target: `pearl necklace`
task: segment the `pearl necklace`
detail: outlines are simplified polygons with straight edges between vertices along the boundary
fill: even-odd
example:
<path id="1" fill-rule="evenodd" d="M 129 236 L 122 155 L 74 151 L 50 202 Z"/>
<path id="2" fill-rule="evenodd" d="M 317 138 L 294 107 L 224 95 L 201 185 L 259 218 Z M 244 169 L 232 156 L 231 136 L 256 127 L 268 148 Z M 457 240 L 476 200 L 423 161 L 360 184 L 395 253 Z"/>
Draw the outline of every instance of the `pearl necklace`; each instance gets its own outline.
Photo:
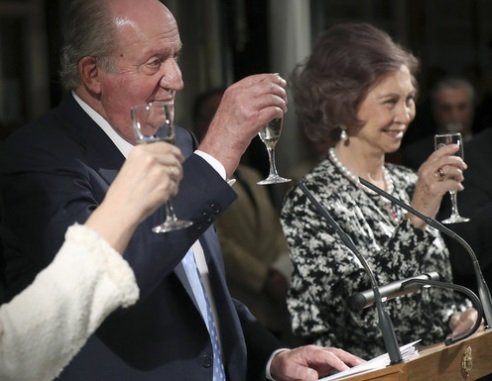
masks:
<path id="1" fill-rule="evenodd" d="M 378 196 L 377 200 L 382 202 L 383 207 L 387 212 L 391 219 L 394 223 L 398 223 L 400 218 L 400 214 L 399 209 L 394 207 L 390 201 L 380 197 L 377 193 L 361 184 L 358 177 L 357 177 L 346 167 L 342 164 L 336 155 L 334 148 L 329 148 L 329 156 L 332 161 L 336 167 L 340 170 L 345 177 L 355 184 L 358 188 L 362 190 L 366 193 L 371 196 Z M 386 168 L 383 165 L 383 175 L 385 183 L 387 187 L 387 192 L 392 194 L 394 190 L 394 184 Z"/>
<path id="2" fill-rule="evenodd" d="M 347 178 L 352 182 L 358 187 L 368 193 L 372 195 L 376 195 L 376 193 L 370 189 L 362 185 L 357 177 L 345 166 L 341 163 L 336 154 L 334 148 L 329 148 L 329 154 L 330 158 L 335 165 L 343 174 Z M 385 167 L 383 165 L 383 173 L 384 181 L 387 187 L 387 192 L 391 194 L 394 189 L 394 185 L 390 175 Z"/>

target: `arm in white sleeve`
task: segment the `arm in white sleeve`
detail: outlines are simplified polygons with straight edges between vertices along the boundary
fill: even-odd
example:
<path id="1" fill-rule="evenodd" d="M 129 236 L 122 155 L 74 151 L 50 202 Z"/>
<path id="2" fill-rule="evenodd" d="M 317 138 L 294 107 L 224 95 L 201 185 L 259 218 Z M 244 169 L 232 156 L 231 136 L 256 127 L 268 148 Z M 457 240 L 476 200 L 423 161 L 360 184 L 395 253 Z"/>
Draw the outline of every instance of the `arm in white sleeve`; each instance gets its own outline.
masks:
<path id="1" fill-rule="evenodd" d="M 118 307 L 126 307 L 136 302 L 139 292 L 133 272 L 124 259 L 106 242 L 93 231 L 83 225 L 76 225 L 69 228 L 65 237 L 65 242 L 52 263 L 35 277 L 35 281 L 9 303 L 0 307 L 0 379 L 4 381 L 13 380 L 51 380 L 56 377 L 82 347 L 90 336 L 110 313 Z"/>

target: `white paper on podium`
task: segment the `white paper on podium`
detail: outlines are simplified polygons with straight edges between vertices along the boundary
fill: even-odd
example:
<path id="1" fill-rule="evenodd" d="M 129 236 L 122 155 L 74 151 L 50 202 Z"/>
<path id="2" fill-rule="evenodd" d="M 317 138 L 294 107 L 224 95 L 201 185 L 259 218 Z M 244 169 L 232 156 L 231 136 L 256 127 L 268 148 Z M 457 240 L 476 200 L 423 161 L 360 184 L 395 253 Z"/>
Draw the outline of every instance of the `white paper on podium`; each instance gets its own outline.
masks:
<path id="1" fill-rule="evenodd" d="M 319 381 L 330 381 L 339 380 L 349 376 L 368 371 L 383 368 L 390 365 L 389 355 L 385 353 L 370 360 L 362 364 L 353 367 L 345 371 L 341 372 L 319 379 Z M 402 357 L 403 362 L 404 362 L 418 355 L 418 352 L 415 346 L 420 340 L 418 340 L 411 343 L 401 346 L 400 349 Z"/>

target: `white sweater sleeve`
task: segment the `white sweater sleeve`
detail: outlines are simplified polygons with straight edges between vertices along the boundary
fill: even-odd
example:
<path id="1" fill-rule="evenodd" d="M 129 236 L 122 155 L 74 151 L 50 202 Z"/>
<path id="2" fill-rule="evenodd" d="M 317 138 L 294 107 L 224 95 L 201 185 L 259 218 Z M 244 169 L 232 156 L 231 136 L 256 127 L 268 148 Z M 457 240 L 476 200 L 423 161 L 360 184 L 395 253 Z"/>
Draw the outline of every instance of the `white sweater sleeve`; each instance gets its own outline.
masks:
<path id="1" fill-rule="evenodd" d="M 15 380 L 51 380 L 58 375 L 85 343 L 89 337 L 112 311 L 119 307 L 126 307 L 136 302 L 139 292 L 133 272 L 125 260 L 105 241 L 93 231 L 83 225 L 74 225 L 67 230 L 65 242 L 51 264 L 37 275 L 33 283 L 10 302 L 0 307 L 0 381 Z"/>

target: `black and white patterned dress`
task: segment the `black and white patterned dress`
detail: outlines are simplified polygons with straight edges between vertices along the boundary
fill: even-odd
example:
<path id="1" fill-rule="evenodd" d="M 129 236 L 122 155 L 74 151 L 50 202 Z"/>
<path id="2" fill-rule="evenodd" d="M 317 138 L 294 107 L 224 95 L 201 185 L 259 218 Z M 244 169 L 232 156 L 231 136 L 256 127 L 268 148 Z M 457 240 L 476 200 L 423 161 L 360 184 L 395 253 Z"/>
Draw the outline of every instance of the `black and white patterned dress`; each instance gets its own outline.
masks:
<path id="1" fill-rule="evenodd" d="M 288 301 L 294 332 L 315 344 L 339 347 L 365 358 L 371 358 L 386 351 L 377 321 L 375 308 L 368 308 L 360 312 L 353 312 L 346 305 L 347 299 L 355 292 L 370 289 L 370 282 L 361 265 L 336 234 L 332 233 L 326 221 L 316 213 L 314 207 L 297 186 L 286 197 L 281 214 L 282 222 L 294 267 Z M 434 229 L 428 227 L 425 231 L 415 228 L 405 217 L 405 213 L 370 191 L 361 189 L 340 170 L 331 159 L 327 158 L 302 180 L 305 185 L 328 210 L 344 231 L 349 234 L 359 251 L 367 260 L 380 286 L 396 280 L 435 271 L 448 281 L 452 278 L 448 252 L 441 235 Z M 419 339 L 425 344 L 441 342 L 449 332 L 448 320 L 452 313 L 467 307 L 460 296 L 441 289 L 431 288 L 411 295 L 394 299 L 386 303 L 400 345 Z M 393 195 L 409 204 L 417 178 L 416 174 L 405 167 L 387 164 L 386 171 L 393 181 Z"/>

